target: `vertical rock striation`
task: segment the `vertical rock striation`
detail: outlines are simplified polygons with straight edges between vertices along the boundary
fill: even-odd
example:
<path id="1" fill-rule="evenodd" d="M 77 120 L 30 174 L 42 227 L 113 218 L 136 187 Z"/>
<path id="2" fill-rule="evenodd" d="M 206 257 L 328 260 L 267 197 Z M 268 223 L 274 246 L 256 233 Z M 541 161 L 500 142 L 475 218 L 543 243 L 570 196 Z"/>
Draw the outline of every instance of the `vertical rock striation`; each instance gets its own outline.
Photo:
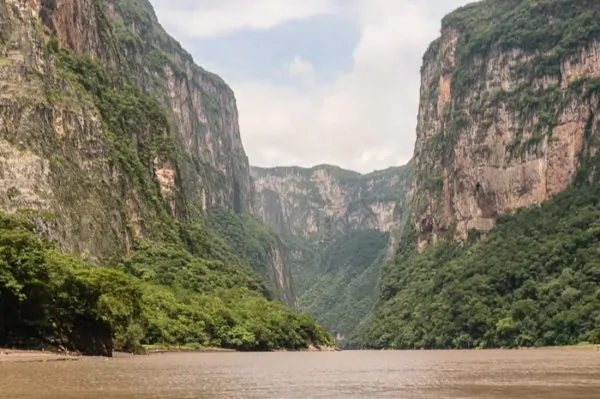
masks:
<path id="1" fill-rule="evenodd" d="M 411 183 L 410 174 L 410 167 L 391 168 L 365 175 L 328 165 L 322 165 L 308 169 L 299 167 L 251 168 L 256 192 L 255 213 L 280 232 L 300 237 L 338 235 L 351 231 L 371 229 L 386 232 L 393 230 L 402 215 L 407 202 L 405 197 Z"/>
<path id="2" fill-rule="evenodd" d="M 129 251 L 140 240 L 177 241 L 179 224 L 204 219 L 210 209 L 223 208 L 239 215 L 253 210 L 254 195 L 248 161 L 240 137 L 235 94 L 222 79 L 194 64 L 193 59 L 160 25 L 148 0 L 0 0 L 0 209 L 9 212 L 28 212 L 37 220 L 38 228 L 67 251 L 79 253 L 86 259 L 101 263 L 115 255 Z M 265 249 L 272 254 L 272 273 L 282 276 L 274 280 L 287 303 L 295 303 L 282 259 L 278 246 Z"/>
<path id="3" fill-rule="evenodd" d="M 415 225 L 419 233 L 419 245 L 421 249 L 445 234 L 464 241 L 471 229 L 487 232 L 494 226 L 496 217 L 529 206 L 538 204 L 565 189 L 577 175 L 578 168 L 587 167 L 597 151 L 597 134 L 598 86 L 600 75 L 600 26 L 597 21 L 600 5 L 593 1 L 532 1 L 501 0 L 479 2 L 463 7 L 443 19 L 441 37 L 431 44 L 424 57 L 415 154 Z M 586 170 L 584 175 L 593 176 L 592 171 Z"/>
<path id="4" fill-rule="evenodd" d="M 57 0 L 41 1 L 1 0 L 0 83 L 2 90 L 0 97 L 0 146 L 2 156 L 0 208 L 8 211 L 29 210 L 52 213 L 56 219 L 44 222 L 49 232 L 68 250 L 79 252 L 91 259 L 100 259 L 130 246 L 133 240 L 146 237 L 172 227 L 171 215 L 182 221 L 199 217 L 208 207 L 218 205 L 240 212 L 250 211 L 253 197 L 248 162 L 241 142 L 234 93 L 220 78 L 195 65 L 190 55 L 160 27 L 149 2 L 142 0 Z M 118 106 L 123 106 L 131 125 L 113 121 L 124 115 L 114 115 Z M 79 72 L 88 75 L 86 80 L 74 75 Z"/>

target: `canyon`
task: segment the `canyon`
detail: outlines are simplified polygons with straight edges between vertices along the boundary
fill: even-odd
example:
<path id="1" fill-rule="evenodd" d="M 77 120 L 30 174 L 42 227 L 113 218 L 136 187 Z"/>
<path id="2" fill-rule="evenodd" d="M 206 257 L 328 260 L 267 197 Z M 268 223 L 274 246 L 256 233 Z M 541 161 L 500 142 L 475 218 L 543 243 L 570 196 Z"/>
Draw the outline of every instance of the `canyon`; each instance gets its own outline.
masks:
<path id="1" fill-rule="evenodd" d="M 356 338 L 360 325 L 371 310 L 377 295 L 377 281 L 382 265 L 392 256 L 395 245 L 404 224 L 409 219 L 413 166 L 410 162 L 404 167 L 394 167 L 364 175 L 329 165 L 321 165 L 310 168 L 291 167 L 261 168 L 251 168 L 256 194 L 254 213 L 270 226 L 281 236 L 289 254 L 289 263 L 300 310 L 311 314 L 337 336 L 340 346 Z"/>
<path id="2" fill-rule="evenodd" d="M 131 350 L 154 345 L 217 346 L 242 350 L 297 349 L 332 345 L 332 334 L 339 346 L 386 348 L 454 348 L 562 345 L 600 340 L 600 310 L 597 304 L 598 266 L 598 138 L 600 94 L 600 4 L 590 0 L 483 0 L 460 8 L 442 19 L 441 34 L 424 53 L 414 155 L 410 163 L 363 175 L 335 166 L 252 168 L 243 147 L 234 92 L 220 77 L 197 66 L 180 44 L 163 30 L 148 0 L 0 0 L 0 239 L 2 243 L 0 277 L 0 344 L 64 346 L 87 353 L 111 354 L 113 348 Z"/>

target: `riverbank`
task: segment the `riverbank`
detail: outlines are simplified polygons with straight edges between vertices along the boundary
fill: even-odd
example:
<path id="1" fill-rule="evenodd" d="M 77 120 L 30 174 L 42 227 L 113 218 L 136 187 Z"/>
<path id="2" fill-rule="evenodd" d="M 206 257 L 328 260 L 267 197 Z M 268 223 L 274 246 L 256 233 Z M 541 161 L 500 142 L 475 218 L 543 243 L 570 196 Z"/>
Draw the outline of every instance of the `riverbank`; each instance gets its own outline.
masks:
<path id="1" fill-rule="evenodd" d="M 535 348 L 533 349 L 572 349 L 591 350 L 595 350 L 600 351 L 600 344 L 595 344 L 583 343 L 581 344 L 571 345 L 543 347 Z M 519 348 L 522 349 L 528 349 L 526 348 Z"/>
<path id="2" fill-rule="evenodd" d="M 237 352 L 243 352 L 238 350 L 215 347 L 178 346 L 145 345 L 144 346 L 146 354 L 177 353 L 181 352 L 202 353 Z M 266 352 L 329 352 L 340 351 L 340 349 L 336 347 L 317 346 L 311 345 L 309 347 L 300 349 L 276 349 L 265 351 Z"/>
<path id="3" fill-rule="evenodd" d="M 298 349 L 294 350 L 286 349 L 273 350 L 273 352 L 334 352 L 341 351 L 341 349 L 337 347 L 333 346 L 316 346 L 310 345 L 306 348 Z"/>
<path id="4" fill-rule="evenodd" d="M 432 348 L 428 349 L 422 348 L 403 349 L 393 348 L 382 348 L 378 349 L 360 348 L 346 348 L 343 350 L 354 351 L 360 351 L 364 350 L 367 351 L 371 350 L 380 351 L 528 351 L 551 350 L 591 350 L 600 351 L 600 344 L 596 344 L 582 343 L 582 344 L 555 346 L 538 346 L 540 347 L 533 346 L 515 347 L 511 348 L 507 347 L 498 347 L 482 348 L 478 347 L 464 348 Z"/>
<path id="5" fill-rule="evenodd" d="M 75 353 L 66 353 L 55 350 L 24 350 L 0 348 L 0 363 L 33 362 L 64 361 L 70 361 L 95 357 L 93 356 L 86 356 Z M 174 353 L 234 353 L 241 352 L 236 350 L 216 347 L 182 346 L 154 345 L 144 345 L 143 352 L 135 354 L 115 351 L 112 358 L 133 356 L 156 355 Z M 307 348 L 296 350 L 283 349 L 277 350 L 272 350 L 269 352 L 328 352 L 341 351 L 336 347 L 323 347 L 311 345 Z"/>
<path id="6" fill-rule="evenodd" d="M 230 352 L 238 352 L 233 349 L 228 349 L 216 347 L 185 346 L 156 345 L 143 345 L 146 354 L 151 355 L 151 354 L 174 353 L 184 352 L 201 353 L 207 353 Z"/>
<path id="7" fill-rule="evenodd" d="M 0 349 L 0 364 L 5 363 L 30 362 L 66 361 L 78 360 L 81 356 L 41 350 L 26 350 L 4 349 Z"/>

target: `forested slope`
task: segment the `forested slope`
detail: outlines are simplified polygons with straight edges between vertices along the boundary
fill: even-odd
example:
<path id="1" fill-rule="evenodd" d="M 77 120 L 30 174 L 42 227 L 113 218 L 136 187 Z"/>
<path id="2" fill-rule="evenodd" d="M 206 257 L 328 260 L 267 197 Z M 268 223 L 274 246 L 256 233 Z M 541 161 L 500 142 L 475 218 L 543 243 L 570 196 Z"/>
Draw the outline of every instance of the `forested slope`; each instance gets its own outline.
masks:
<path id="1" fill-rule="evenodd" d="M 338 338 L 336 342 L 339 346 L 355 345 L 359 326 L 372 309 L 378 295 L 377 286 L 380 270 L 395 244 L 399 231 L 410 215 L 409 206 L 411 191 L 413 163 L 400 167 L 393 167 L 363 175 L 331 165 L 319 165 L 311 168 L 289 167 L 263 168 L 252 168 L 256 188 L 255 213 L 280 235 L 288 254 L 288 261 L 298 297 L 298 306 L 300 310 L 313 316 Z"/>
<path id="2" fill-rule="evenodd" d="M 411 221 L 405 230 L 395 260 L 383 269 L 380 282 L 381 294 L 376 309 L 363 333 L 363 344 L 370 347 L 443 348 L 561 345 L 600 341 L 599 216 L 598 170 L 600 83 L 600 2 L 587 0 L 484 0 L 463 7 L 443 18 L 441 37 L 432 43 L 424 57 L 415 155 L 415 181 Z"/>
<path id="3" fill-rule="evenodd" d="M 384 270 L 381 280 L 380 304 L 365 335 L 365 344 L 370 347 L 421 348 L 454 348 L 568 345 L 584 342 L 600 342 L 600 184 L 571 188 L 538 206 L 522 210 L 514 215 L 499 217 L 496 228 L 478 242 L 479 236 L 474 230 L 465 246 L 449 241 L 429 247 L 422 254 L 416 251 L 417 237 L 414 230 L 408 231 L 394 264 Z"/>

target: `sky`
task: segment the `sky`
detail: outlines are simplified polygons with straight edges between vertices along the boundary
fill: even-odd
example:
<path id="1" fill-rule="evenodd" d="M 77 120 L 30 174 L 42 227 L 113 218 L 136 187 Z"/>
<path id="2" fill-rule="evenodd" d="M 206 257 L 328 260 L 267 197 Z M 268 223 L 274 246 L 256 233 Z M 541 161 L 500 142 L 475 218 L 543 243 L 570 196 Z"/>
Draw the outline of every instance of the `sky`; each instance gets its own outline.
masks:
<path id="1" fill-rule="evenodd" d="M 242 140 L 251 164 L 257 166 L 310 166 L 326 163 L 365 173 L 405 164 L 413 155 L 419 97 L 421 59 L 429 43 L 439 36 L 441 17 L 469 0 L 150 0 L 162 25 L 191 53 L 198 64 L 222 77 L 234 90 L 238 106 Z"/>

